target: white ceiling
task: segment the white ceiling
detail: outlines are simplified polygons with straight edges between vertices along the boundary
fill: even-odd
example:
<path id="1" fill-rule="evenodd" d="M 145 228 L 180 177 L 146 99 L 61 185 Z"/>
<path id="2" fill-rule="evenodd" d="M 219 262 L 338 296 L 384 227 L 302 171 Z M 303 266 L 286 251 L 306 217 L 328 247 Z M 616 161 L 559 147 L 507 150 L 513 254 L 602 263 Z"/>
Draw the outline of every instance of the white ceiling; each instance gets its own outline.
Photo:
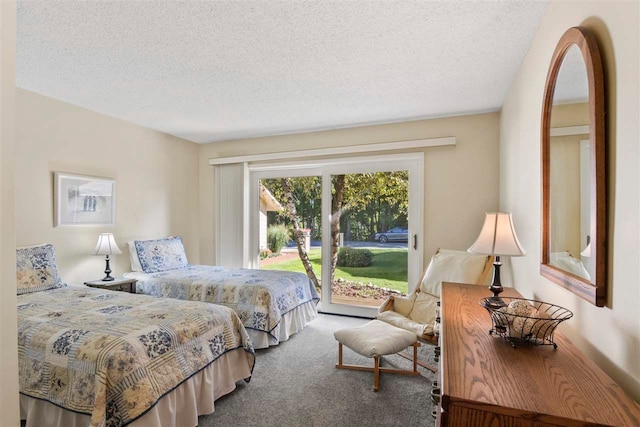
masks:
<path id="1" fill-rule="evenodd" d="M 378 1 L 331 1 L 258 0 L 252 1 L 124 1 L 102 2 L 76 1 L 26 1 L 18 3 L 17 86 L 196 142 L 207 142 L 465 114 L 499 110 L 546 9 L 548 1 L 420 1 L 400 0 Z"/>
<path id="2" fill-rule="evenodd" d="M 588 80 L 588 76 L 584 59 L 580 50 L 577 45 L 572 45 L 567 51 L 563 59 L 558 73 L 553 98 L 553 104 L 563 104 L 579 102 L 587 102 L 589 93 Z"/>

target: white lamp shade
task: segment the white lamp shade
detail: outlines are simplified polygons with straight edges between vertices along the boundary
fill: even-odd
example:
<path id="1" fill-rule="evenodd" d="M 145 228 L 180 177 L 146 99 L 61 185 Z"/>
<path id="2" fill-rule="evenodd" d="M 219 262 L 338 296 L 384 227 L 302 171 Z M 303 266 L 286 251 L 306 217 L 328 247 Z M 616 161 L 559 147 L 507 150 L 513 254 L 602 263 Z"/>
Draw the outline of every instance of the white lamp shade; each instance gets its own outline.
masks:
<path id="1" fill-rule="evenodd" d="M 95 255 L 105 255 L 120 254 L 122 253 L 115 241 L 114 237 L 112 233 L 100 233 L 94 252 Z"/>
<path id="2" fill-rule="evenodd" d="M 589 243 L 581 253 L 581 256 L 586 257 L 588 257 L 587 258 L 591 256 L 591 244 Z"/>
<path id="3" fill-rule="evenodd" d="M 511 213 L 493 212 L 486 214 L 485 221 L 478 238 L 468 250 L 468 252 L 479 254 L 501 256 L 521 256 L 526 255 L 526 251 L 522 247 L 516 235 L 512 220 Z"/>

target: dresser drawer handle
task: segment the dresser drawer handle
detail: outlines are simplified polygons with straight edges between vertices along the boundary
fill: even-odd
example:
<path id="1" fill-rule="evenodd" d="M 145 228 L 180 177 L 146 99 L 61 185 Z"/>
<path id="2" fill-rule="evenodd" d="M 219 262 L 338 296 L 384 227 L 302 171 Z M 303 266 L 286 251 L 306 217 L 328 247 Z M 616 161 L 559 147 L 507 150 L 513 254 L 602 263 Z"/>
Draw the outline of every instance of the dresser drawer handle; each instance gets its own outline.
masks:
<path id="1" fill-rule="evenodd" d="M 431 392 L 431 399 L 434 404 L 439 404 L 440 400 L 440 388 L 434 388 Z"/>

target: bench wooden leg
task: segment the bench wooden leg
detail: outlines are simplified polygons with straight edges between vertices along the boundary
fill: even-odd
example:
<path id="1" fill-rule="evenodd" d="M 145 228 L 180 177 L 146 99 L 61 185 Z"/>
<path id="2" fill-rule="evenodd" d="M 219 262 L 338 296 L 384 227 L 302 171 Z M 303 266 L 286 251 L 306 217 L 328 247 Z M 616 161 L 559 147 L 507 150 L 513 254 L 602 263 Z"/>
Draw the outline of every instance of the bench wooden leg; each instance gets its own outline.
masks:
<path id="1" fill-rule="evenodd" d="M 423 367 L 429 370 L 434 373 L 438 371 L 436 367 L 416 359 L 417 351 L 414 351 L 414 355 L 413 358 L 410 354 L 406 354 L 404 350 L 396 354 L 408 360 L 415 361 L 418 365 Z M 415 345 L 420 346 L 419 342 Z"/>
<path id="2" fill-rule="evenodd" d="M 378 392 L 380 384 L 380 373 L 390 373 L 414 376 L 419 376 L 420 372 L 417 371 L 417 367 L 415 361 L 417 358 L 417 348 L 420 344 L 414 344 L 414 359 L 413 370 L 405 370 L 401 369 L 380 367 L 381 356 L 374 356 L 374 367 L 348 364 L 343 364 L 343 345 L 339 341 L 338 346 L 338 363 L 334 366 L 339 369 L 346 369 L 373 372 L 374 376 L 374 392 Z"/>
<path id="3" fill-rule="evenodd" d="M 374 392 L 378 392 L 379 390 L 379 386 L 380 368 L 379 364 L 380 364 L 379 356 L 374 356 Z"/>

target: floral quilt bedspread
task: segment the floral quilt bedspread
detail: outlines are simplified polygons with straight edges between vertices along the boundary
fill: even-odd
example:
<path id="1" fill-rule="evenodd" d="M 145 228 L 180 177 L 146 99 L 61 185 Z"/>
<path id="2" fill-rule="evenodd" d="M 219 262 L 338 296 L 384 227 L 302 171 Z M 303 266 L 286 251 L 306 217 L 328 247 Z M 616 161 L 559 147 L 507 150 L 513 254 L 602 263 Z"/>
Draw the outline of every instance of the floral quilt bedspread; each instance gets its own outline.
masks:
<path id="1" fill-rule="evenodd" d="M 305 274 L 293 272 L 220 267 L 200 265 L 191 265 L 187 267 L 153 273 L 128 273 L 124 276 L 138 279 L 137 292 L 158 297 L 166 297 L 196 301 L 203 301 L 228 306 L 236 311 L 245 327 L 270 333 L 280 322 L 283 315 L 301 305 L 311 301 L 318 302 L 320 297 L 313 284 Z"/>
<path id="2" fill-rule="evenodd" d="M 246 352 L 248 365 L 252 370 L 254 362 L 254 351 L 246 331 L 234 311 L 221 306 L 168 299 L 159 299 L 119 292 L 79 287 L 66 287 L 18 296 L 18 338 L 20 393 L 31 397 L 45 400 L 68 410 L 91 415 L 91 427 L 124 426 L 143 414 L 163 396 L 228 351 L 241 348 Z"/>

